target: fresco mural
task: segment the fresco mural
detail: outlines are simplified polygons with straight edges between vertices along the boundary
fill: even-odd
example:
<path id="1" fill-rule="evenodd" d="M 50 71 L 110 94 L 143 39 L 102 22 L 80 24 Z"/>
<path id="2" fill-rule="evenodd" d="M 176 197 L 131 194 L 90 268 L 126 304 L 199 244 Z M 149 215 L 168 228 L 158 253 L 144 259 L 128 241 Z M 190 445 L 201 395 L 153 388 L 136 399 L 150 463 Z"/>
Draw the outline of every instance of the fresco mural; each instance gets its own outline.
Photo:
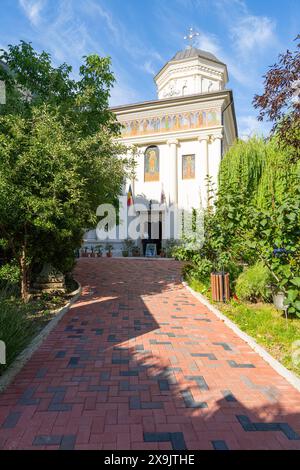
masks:
<path id="1" fill-rule="evenodd" d="M 182 179 L 194 179 L 195 177 L 195 155 L 183 155 L 182 158 Z"/>
<path id="2" fill-rule="evenodd" d="M 149 118 L 132 120 L 123 122 L 122 135 L 124 137 L 128 137 L 141 136 L 149 134 L 163 133 L 188 129 L 197 129 L 209 127 L 213 127 L 221 125 L 221 113 L 219 108 L 211 108 L 205 110 L 174 114 L 170 114 L 158 117 L 153 117 Z"/>
<path id="3" fill-rule="evenodd" d="M 144 159 L 144 181 L 146 182 L 159 181 L 159 151 L 158 147 L 154 146 L 153 146 L 146 148 Z"/>

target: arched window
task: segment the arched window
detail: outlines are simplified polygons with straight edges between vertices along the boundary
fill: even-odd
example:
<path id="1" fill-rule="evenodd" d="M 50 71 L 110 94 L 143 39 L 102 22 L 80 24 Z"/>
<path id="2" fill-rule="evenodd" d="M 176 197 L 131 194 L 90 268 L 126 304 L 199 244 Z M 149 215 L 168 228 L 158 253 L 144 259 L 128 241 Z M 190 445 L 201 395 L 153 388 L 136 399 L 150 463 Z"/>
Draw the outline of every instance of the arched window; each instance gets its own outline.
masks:
<path id="1" fill-rule="evenodd" d="M 144 156 L 144 181 L 146 182 L 159 181 L 159 148 L 156 146 L 149 146 L 146 150 Z"/>

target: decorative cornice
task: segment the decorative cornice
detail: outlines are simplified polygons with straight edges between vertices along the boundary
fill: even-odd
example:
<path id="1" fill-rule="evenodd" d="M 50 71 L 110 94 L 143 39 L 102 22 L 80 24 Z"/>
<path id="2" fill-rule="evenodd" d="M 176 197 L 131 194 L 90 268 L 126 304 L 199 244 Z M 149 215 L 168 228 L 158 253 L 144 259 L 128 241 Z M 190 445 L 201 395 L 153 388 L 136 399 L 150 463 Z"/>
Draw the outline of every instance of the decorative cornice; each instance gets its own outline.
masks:
<path id="1" fill-rule="evenodd" d="M 219 133 L 215 134 L 211 136 L 212 140 L 213 141 L 219 139 L 221 140 L 223 138 L 223 134 L 222 133 Z"/>
<path id="2" fill-rule="evenodd" d="M 210 136 L 208 135 L 200 135 L 199 137 L 198 135 L 198 140 L 199 142 L 204 141 L 209 142 L 210 138 Z"/>
<path id="3" fill-rule="evenodd" d="M 167 143 L 169 146 L 173 144 L 178 145 L 179 142 L 178 139 L 169 139 L 168 138 Z"/>

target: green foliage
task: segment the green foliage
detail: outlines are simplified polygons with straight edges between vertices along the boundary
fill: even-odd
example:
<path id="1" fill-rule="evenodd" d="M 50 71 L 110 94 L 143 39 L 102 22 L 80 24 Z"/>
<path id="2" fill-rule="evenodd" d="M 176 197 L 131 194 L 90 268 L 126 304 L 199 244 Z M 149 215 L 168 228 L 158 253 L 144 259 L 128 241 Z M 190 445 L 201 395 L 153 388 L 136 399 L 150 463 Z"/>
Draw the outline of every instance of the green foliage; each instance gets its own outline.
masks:
<path id="1" fill-rule="evenodd" d="M 26 345 L 34 333 L 34 329 L 32 323 L 28 319 L 26 309 L 13 300 L 7 298 L 7 291 L 0 291 L 0 337 L 6 346 L 6 365 L 0 365 L 0 373 L 14 360 L 17 355 Z"/>
<path id="2" fill-rule="evenodd" d="M 19 266 L 14 263 L 7 263 L 1 266 L 0 267 L 0 285 L 2 288 L 7 286 L 16 286 L 19 284 L 20 278 L 20 271 Z"/>
<path id="3" fill-rule="evenodd" d="M 8 71 L 0 68 L 0 78 L 5 80 L 7 87 L 7 105 L 0 105 L 0 222 L 2 245 L 6 243 L 15 260 L 20 264 L 22 273 L 22 296 L 26 296 L 27 285 L 31 275 L 45 262 L 50 262 L 64 273 L 70 272 L 74 264 L 75 251 L 80 246 L 84 228 L 93 226 L 97 223 L 96 210 L 100 203 L 116 203 L 121 190 L 124 177 L 132 168 L 132 158 L 123 159 L 115 157 L 128 152 L 113 139 L 118 135 L 120 127 L 115 115 L 108 109 L 109 92 L 114 80 L 110 67 L 110 59 L 92 55 L 84 58 L 77 81 L 71 78 L 71 68 L 65 64 L 57 68 L 52 66 L 50 55 L 44 52 L 37 54 L 29 43 L 22 42 L 16 46 L 9 46 L 0 58 L 8 64 Z"/>
<path id="4" fill-rule="evenodd" d="M 267 142 L 255 137 L 246 142 L 238 141 L 231 147 L 222 160 L 219 175 L 219 186 L 214 206 L 205 211 L 204 226 L 205 239 L 202 247 L 195 251 L 188 249 L 184 243 L 177 249 L 177 257 L 190 263 L 188 270 L 191 276 L 200 280 L 207 279 L 209 270 L 223 270 L 230 273 L 231 289 L 235 289 L 235 281 L 241 272 L 243 264 L 254 265 L 258 260 L 270 271 L 275 289 L 286 292 L 290 313 L 300 314 L 300 290 L 291 280 L 300 277 L 300 163 L 292 160 L 288 149 L 283 150 L 279 145 L 276 137 Z"/>
<path id="5" fill-rule="evenodd" d="M 270 283 L 270 271 L 262 262 L 258 262 L 250 267 L 240 274 L 236 282 L 236 293 L 239 299 L 246 300 L 254 302 L 261 301 L 265 301 L 269 299 L 270 295 L 270 291 L 269 287 Z"/>

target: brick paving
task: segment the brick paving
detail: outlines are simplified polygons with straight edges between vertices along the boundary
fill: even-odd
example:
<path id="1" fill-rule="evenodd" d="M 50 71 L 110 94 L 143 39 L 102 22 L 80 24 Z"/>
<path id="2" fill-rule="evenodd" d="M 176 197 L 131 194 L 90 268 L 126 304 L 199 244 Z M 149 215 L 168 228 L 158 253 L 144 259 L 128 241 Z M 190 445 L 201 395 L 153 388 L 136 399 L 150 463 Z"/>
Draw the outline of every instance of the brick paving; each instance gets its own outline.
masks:
<path id="1" fill-rule="evenodd" d="M 162 450 L 201 449 L 300 449 L 300 394 L 247 345 L 184 288 L 180 282 L 180 263 L 169 260 L 80 259 L 76 268 L 76 276 L 83 286 L 83 294 L 41 345 L 4 393 L 0 394 L 0 449 L 131 449 Z"/>

